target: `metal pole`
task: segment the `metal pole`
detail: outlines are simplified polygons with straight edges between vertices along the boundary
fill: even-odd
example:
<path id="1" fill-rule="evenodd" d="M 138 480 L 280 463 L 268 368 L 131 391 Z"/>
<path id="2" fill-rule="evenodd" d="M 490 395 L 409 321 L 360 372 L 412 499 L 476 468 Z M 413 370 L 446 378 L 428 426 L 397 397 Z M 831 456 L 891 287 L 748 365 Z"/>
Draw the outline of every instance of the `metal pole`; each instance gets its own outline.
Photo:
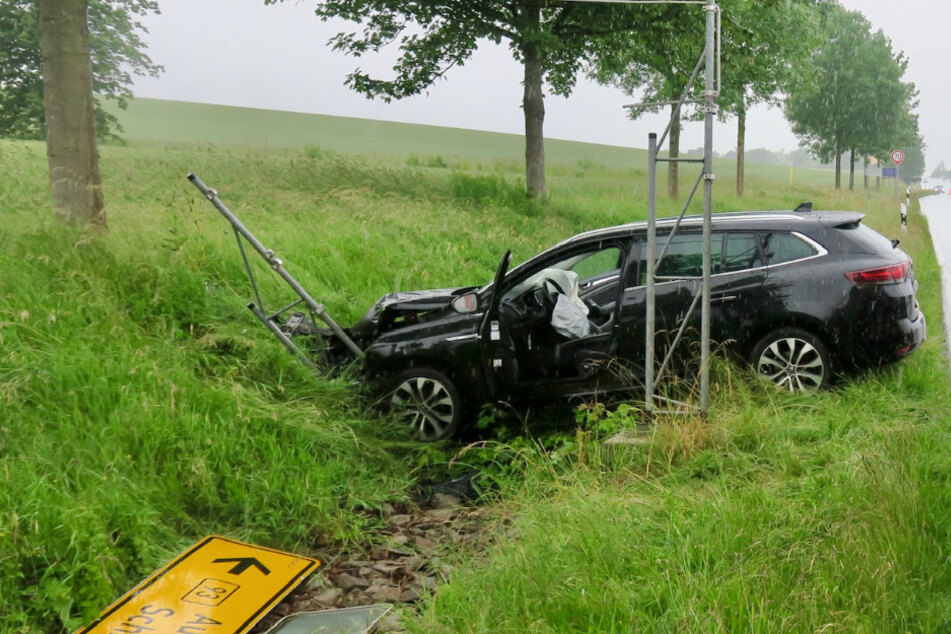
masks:
<path id="1" fill-rule="evenodd" d="M 315 301 L 293 277 L 284 269 L 282 260 L 274 255 L 272 251 L 264 247 L 255 237 L 219 199 L 216 190 L 209 188 L 195 173 L 190 173 L 186 176 L 216 208 L 251 245 L 267 262 L 270 266 L 304 301 L 310 310 L 321 319 L 356 357 L 360 359 L 364 358 L 364 353 L 346 333 L 326 312 L 324 306 Z"/>
<path id="2" fill-rule="evenodd" d="M 645 409 L 650 414 L 654 409 L 654 374 L 655 352 L 654 348 L 656 323 L 655 318 L 655 275 L 656 225 L 656 183 L 657 161 L 657 133 L 650 133 L 648 145 L 648 193 L 647 210 L 648 214 L 647 249 L 645 261 L 646 269 L 646 303 L 645 338 Z"/>
<path id="3" fill-rule="evenodd" d="M 703 244 L 702 277 L 700 407 L 701 414 L 706 415 L 709 409 L 709 362 L 710 358 L 711 284 L 712 189 L 714 180 L 713 167 L 713 133 L 714 119 L 717 109 L 715 104 L 716 90 L 716 62 L 715 58 L 717 6 L 715 0 L 708 0 L 704 8 L 706 15 L 706 45 L 705 52 L 706 60 L 704 97 L 705 107 L 704 193 L 703 214 Z"/>

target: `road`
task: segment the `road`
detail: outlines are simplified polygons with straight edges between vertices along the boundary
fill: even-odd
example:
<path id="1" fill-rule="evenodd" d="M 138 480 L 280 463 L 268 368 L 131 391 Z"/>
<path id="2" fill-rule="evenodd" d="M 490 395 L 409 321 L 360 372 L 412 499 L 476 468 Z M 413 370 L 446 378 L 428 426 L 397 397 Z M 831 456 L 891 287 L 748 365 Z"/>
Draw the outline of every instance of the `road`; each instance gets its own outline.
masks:
<path id="1" fill-rule="evenodd" d="M 944 321 L 946 336 L 946 341 L 951 342 L 951 196 L 938 194 L 921 198 L 920 203 L 922 212 L 927 219 L 932 237 L 937 258 L 941 269 Z"/>

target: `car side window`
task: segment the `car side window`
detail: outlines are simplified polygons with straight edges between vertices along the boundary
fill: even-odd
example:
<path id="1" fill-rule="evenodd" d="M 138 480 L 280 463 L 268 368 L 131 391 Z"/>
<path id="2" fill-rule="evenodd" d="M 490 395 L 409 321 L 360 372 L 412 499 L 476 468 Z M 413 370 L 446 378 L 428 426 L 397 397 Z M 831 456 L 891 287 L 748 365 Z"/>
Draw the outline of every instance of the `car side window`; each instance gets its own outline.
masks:
<path id="1" fill-rule="evenodd" d="M 586 255 L 579 261 L 570 268 L 577 274 L 581 283 L 611 273 L 617 272 L 619 268 L 621 251 L 618 247 L 610 247 Z"/>
<path id="2" fill-rule="evenodd" d="M 762 234 L 762 244 L 767 264 L 773 265 L 811 257 L 817 254 L 815 248 L 811 245 L 789 232 L 769 232 Z"/>
<path id="3" fill-rule="evenodd" d="M 663 277 L 698 277 L 702 275 L 703 236 L 699 233 L 676 234 L 671 241 L 664 257 L 660 262 L 657 271 L 657 275 Z M 711 241 L 711 270 L 713 274 L 720 272 L 723 245 L 722 234 L 714 234 Z M 658 237 L 658 250 L 662 249 L 667 237 Z"/>
<path id="4" fill-rule="evenodd" d="M 751 233 L 742 233 L 728 232 L 725 237 L 726 244 L 722 262 L 721 272 L 734 272 L 757 268 L 763 266 L 763 259 L 760 252 L 755 234 Z"/>
<path id="5" fill-rule="evenodd" d="M 604 246 L 599 245 L 587 250 L 576 251 L 553 261 L 551 259 L 537 263 L 531 274 L 504 292 L 503 300 L 508 300 L 518 296 L 529 289 L 540 285 L 545 280 L 547 269 L 557 269 L 576 272 L 583 295 L 585 287 L 602 289 L 611 286 L 610 282 L 617 280 L 622 262 L 622 249 L 615 244 Z"/>

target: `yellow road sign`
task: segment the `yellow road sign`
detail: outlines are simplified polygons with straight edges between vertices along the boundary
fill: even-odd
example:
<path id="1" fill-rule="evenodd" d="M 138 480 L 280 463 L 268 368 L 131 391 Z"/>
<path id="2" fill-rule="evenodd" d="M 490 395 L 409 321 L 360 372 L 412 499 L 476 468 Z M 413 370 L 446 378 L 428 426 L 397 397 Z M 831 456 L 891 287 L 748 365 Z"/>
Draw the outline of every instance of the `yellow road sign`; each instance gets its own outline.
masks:
<path id="1" fill-rule="evenodd" d="M 75 634 L 239 634 L 249 629 L 321 563 L 316 560 L 211 535 L 152 575 L 104 611 L 97 621 Z"/>

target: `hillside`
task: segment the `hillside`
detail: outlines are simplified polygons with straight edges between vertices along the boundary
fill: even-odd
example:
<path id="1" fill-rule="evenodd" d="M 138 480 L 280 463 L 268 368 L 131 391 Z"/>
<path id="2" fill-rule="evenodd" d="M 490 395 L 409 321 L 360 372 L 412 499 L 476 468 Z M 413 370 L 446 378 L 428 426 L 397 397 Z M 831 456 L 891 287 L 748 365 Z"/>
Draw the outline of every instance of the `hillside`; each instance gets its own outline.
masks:
<path id="1" fill-rule="evenodd" d="M 260 148 L 318 148 L 340 152 L 354 152 L 366 156 L 410 158 L 472 162 L 519 161 L 524 160 L 524 139 L 519 135 L 344 117 L 162 100 L 138 98 L 131 101 L 127 110 L 118 109 L 111 101 L 105 101 L 104 106 L 117 116 L 124 129 L 123 136 L 131 142 L 166 144 L 172 142 L 189 143 L 195 141 Z M 630 146 L 604 145 L 546 138 L 545 155 L 549 167 L 591 163 L 612 168 L 632 168 L 646 170 L 646 139 L 630 139 Z M 748 159 L 747 174 L 754 177 L 761 174 L 773 179 L 790 181 L 790 169 L 784 166 L 759 164 Z M 796 167 L 792 176 L 794 180 L 809 184 L 832 183 L 832 177 L 827 170 Z M 719 177 L 725 182 L 735 181 L 735 159 L 716 160 Z M 624 131 L 620 129 L 618 139 L 627 139 Z"/>

